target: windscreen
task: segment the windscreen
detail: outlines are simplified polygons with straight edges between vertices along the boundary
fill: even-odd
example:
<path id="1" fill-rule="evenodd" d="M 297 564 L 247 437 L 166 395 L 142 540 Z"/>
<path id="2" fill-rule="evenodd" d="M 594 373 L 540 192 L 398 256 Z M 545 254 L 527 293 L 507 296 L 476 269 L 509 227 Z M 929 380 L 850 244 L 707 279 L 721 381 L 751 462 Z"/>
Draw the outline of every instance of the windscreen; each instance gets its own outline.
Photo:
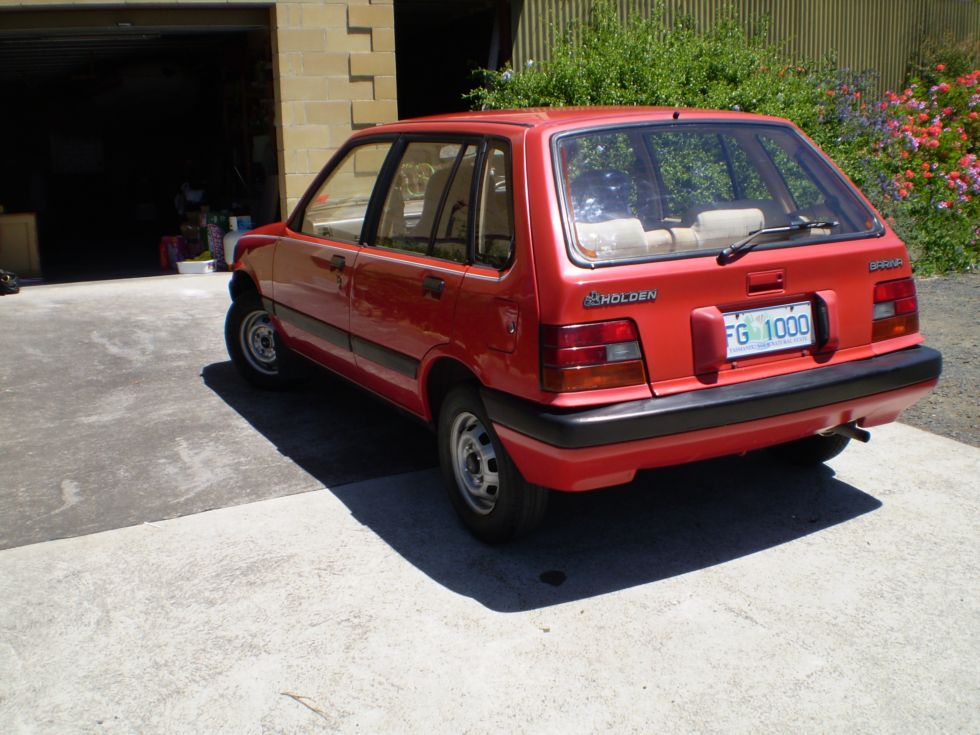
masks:
<path id="1" fill-rule="evenodd" d="M 562 136 L 556 146 L 556 167 L 569 221 L 574 259 L 597 263 L 612 261 L 717 253 L 722 249 L 766 228 L 785 228 L 782 232 L 759 235 L 764 246 L 805 244 L 871 233 L 879 226 L 871 213 L 850 186 L 806 140 L 788 126 L 747 123 L 725 124 L 681 123 L 602 130 Z"/>

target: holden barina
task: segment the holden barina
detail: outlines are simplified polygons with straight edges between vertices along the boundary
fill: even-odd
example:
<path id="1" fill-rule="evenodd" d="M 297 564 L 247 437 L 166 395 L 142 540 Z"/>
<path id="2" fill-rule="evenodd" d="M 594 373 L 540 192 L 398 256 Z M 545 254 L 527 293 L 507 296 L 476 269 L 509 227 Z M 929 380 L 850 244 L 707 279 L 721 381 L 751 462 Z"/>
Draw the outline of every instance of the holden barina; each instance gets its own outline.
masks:
<path id="1" fill-rule="evenodd" d="M 934 387 L 942 367 L 939 353 L 921 344 L 915 286 L 906 247 L 861 194 L 807 137 L 786 120 L 739 113 L 643 108 L 473 112 L 409 120 L 357 132 L 324 167 L 287 221 L 255 230 L 239 240 L 226 327 L 227 349 L 242 375 L 259 387 L 278 387 L 300 376 L 308 360 L 329 369 L 433 426 L 449 499 L 464 524 L 481 540 L 501 543 L 537 526 L 553 491 L 574 492 L 627 483 L 637 471 L 765 448 L 778 460 L 810 466 L 832 458 L 853 439 L 868 441 L 867 428 L 890 422 Z"/>

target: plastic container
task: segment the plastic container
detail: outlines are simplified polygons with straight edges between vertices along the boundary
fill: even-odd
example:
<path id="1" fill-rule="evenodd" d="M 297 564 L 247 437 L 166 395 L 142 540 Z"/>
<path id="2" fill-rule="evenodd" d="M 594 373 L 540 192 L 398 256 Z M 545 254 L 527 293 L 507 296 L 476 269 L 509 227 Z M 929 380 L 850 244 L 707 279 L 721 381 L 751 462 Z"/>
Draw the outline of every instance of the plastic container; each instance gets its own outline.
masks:
<path id="1" fill-rule="evenodd" d="M 177 262 L 178 272 L 181 274 L 198 274 L 211 273 L 215 272 L 215 259 L 211 259 L 202 261 L 186 260 Z"/>

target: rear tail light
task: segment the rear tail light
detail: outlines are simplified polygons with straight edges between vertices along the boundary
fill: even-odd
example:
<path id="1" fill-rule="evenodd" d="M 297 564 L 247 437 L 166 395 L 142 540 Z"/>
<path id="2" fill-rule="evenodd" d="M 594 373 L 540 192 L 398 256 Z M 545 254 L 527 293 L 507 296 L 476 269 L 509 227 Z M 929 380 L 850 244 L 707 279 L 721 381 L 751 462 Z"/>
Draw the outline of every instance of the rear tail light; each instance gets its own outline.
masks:
<path id="1" fill-rule="evenodd" d="M 918 332 L 918 308 L 915 284 L 912 279 L 903 279 L 875 284 L 874 299 L 872 335 L 872 341 L 879 341 Z"/>
<path id="2" fill-rule="evenodd" d="M 568 392 L 643 384 L 646 378 L 636 327 L 631 320 L 620 320 L 587 324 L 558 326 L 552 325 L 542 326 L 542 386 L 544 390 L 554 392 Z"/>

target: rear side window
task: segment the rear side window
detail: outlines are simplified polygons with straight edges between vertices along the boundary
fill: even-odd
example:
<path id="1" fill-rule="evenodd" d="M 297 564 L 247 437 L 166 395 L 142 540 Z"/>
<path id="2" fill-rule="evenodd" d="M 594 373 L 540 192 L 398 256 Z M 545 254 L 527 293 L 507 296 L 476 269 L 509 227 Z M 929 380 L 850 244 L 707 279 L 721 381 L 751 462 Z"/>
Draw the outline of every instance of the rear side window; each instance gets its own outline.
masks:
<path id="1" fill-rule="evenodd" d="M 307 204 L 301 218 L 301 231 L 306 234 L 357 244 L 360 238 L 369 202 L 379 173 L 391 146 L 390 142 L 363 144 L 350 150 L 344 158 L 332 171 Z"/>
<path id="2" fill-rule="evenodd" d="M 563 196 L 573 259 L 592 263 L 679 255 L 716 254 L 719 250 L 759 230 L 804 222 L 827 222 L 827 226 L 763 236 L 762 244 L 796 245 L 870 233 L 877 227 L 874 217 L 852 189 L 814 149 L 790 127 L 754 123 L 718 124 L 689 123 L 609 130 L 562 136 L 556 144 L 556 167 Z"/>
<path id="3" fill-rule="evenodd" d="M 472 143 L 408 142 L 397 168 L 383 206 L 375 245 L 462 263 L 466 261 L 470 195 L 477 149 Z"/>

